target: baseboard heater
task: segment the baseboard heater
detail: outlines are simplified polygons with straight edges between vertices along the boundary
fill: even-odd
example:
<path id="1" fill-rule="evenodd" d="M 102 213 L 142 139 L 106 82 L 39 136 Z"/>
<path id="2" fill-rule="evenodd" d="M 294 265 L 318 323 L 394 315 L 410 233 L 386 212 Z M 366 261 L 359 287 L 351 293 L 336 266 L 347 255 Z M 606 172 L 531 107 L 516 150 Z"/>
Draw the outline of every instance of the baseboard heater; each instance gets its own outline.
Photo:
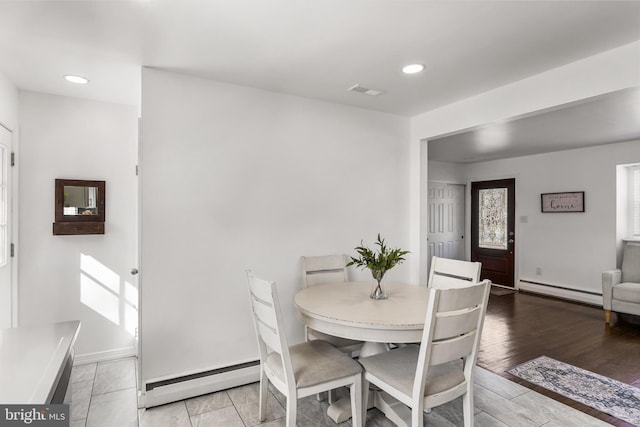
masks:
<path id="1" fill-rule="evenodd" d="M 518 288 L 521 290 L 550 295 L 558 297 L 577 301 L 600 306 L 602 305 L 602 293 L 590 291 L 575 289 L 563 286 L 520 279 Z"/>
<path id="2" fill-rule="evenodd" d="M 259 380 L 260 360 L 256 360 L 225 367 L 146 383 L 144 387 L 145 393 L 138 406 L 148 408 L 222 390 L 255 382 Z"/>

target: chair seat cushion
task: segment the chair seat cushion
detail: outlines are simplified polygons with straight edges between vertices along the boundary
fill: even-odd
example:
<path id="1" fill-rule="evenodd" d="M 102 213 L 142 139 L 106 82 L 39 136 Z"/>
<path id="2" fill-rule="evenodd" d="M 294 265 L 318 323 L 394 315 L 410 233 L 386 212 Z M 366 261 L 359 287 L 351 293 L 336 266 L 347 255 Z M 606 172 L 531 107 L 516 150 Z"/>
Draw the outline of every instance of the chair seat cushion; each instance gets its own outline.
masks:
<path id="1" fill-rule="evenodd" d="M 329 381 L 348 377 L 362 372 L 362 367 L 347 355 L 323 340 L 314 340 L 288 347 L 297 388 L 309 387 Z M 283 368 L 280 354 L 273 352 L 267 357 L 266 365 L 277 377 L 284 381 Z"/>
<path id="2" fill-rule="evenodd" d="M 624 282 L 615 285 L 612 290 L 612 295 L 613 299 L 621 301 L 640 303 L 640 283 L 634 283 Z"/>
<path id="3" fill-rule="evenodd" d="M 372 356 L 358 359 L 366 373 L 370 373 L 404 394 L 411 396 L 415 377 L 419 351 L 419 345 L 409 345 Z M 449 389 L 464 382 L 465 378 L 462 368 L 452 363 L 446 363 L 441 365 L 432 366 L 429 368 L 425 390 L 425 396 L 432 395 Z"/>

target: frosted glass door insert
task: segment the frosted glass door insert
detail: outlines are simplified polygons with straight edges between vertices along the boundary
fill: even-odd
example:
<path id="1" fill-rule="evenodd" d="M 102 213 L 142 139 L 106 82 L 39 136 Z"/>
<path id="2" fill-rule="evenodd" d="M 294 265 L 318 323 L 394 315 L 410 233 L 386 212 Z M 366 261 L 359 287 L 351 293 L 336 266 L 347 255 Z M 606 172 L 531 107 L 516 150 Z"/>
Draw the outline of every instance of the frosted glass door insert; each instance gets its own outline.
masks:
<path id="1" fill-rule="evenodd" d="M 479 221 L 479 237 L 478 244 L 479 248 L 507 250 L 507 224 L 508 202 L 508 188 L 494 188 L 492 189 L 483 189 L 479 190 L 479 206 L 480 210 Z"/>

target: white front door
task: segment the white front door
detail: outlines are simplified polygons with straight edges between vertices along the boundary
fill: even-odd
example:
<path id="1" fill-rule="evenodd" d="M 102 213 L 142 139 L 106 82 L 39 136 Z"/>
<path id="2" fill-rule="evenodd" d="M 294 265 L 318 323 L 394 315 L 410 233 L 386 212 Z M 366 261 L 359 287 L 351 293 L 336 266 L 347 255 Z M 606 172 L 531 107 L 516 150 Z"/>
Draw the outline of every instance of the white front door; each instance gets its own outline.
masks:
<path id="1" fill-rule="evenodd" d="M 465 185 L 452 184 L 430 181 L 428 185 L 428 256 L 427 267 L 429 272 L 432 256 L 454 259 L 464 259 L 464 195 Z"/>
<path id="2" fill-rule="evenodd" d="M 12 233 L 11 224 L 11 170 L 10 162 L 12 147 L 12 133 L 0 124 L 0 328 L 8 328 L 12 326 L 13 308 L 12 265 L 10 250 L 11 237 Z"/>

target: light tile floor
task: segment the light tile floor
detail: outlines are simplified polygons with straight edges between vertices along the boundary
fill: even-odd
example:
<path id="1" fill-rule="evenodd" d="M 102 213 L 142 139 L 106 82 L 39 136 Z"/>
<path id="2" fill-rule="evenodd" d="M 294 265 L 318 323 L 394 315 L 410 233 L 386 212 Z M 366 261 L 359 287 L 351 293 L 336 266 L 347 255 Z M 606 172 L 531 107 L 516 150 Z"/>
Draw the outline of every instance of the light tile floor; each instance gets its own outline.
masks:
<path id="1" fill-rule="evenodd" d="M 69 389 L 65 400 L 70 403 L 71 427 L 138 427 L 136 380 L 136 365 L 134 357 L 120 360 L 74 366 L 72 370 Z"/>
<path id="2" fill-rule="evenodd" d="M 74 366 L 71 379 L 72 383 L 68 396 L 73 427 L 285 427 L 285 397 L 271 388 L 268 404 L 267 419 L 261 424 L 257 418 L 258 404 L 258 387 L 256 383 L 144 410 L 137 410 L 135 386 L 136 382 L 135 359 L 128 358 L 122 360 Z M 603 422 L 481 368 L 477 368 L 475 386 L 475 426 L 480 427 L 528 426 L 567 427 L 609 426 Z M 336 427 L 335 423 L 326 416 L 327 402 L 318 402 L 314 395 L 298 401 L 298 426 L 303 427 Z M 436 408 L 430 413 L 425 415 L 425 425 L 440 427 L 463 426 L 461 398 L 449 403 Z M 370 410 L 367 415 L 367 427 L 390 427 L 394 425 L 377 410 Z M 339 426 L 352 426 L 350 420 Z"/>

